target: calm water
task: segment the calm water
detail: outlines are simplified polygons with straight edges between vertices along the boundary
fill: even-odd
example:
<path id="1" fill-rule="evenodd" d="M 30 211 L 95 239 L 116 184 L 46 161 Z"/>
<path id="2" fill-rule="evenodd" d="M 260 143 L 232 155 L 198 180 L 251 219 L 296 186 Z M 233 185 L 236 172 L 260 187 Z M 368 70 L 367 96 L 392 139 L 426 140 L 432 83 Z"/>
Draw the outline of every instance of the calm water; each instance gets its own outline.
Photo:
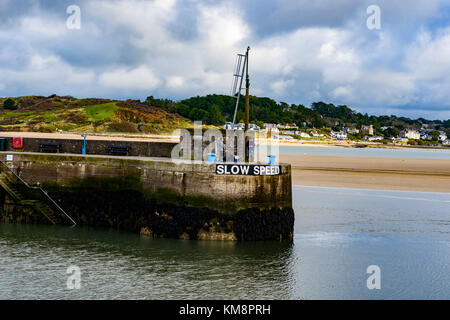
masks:
<path id="1" fill-rule="evenodd" d="M 184 299 L 347 299 L 352 298 L 361 299 L 450 299 L 450 194 L 304 187 L 294 187 L 294 202 L 296 214 L 295 237 L 293 244 L 274 242 L 241 243 L 192 241 L 144 238 L 130 233 L 95 229 L 40 226 L 0 225 L 0 299 Z M 366 286 L 366 267 L 377 264 L 381 269 L 381 290 L 368 290 Z M 69 290 L 66 286 L 67 277 L 66 270 L 71 264 L 81 267 L 81 290 Z"/>
<path id="2" fill-rule="evenodd" d="M 319 147 L 321 146 L 279 146 L 279 154 L 297 155 L 301 155 L 305 154 L 310 155 L 333 156 L 349 156 L 372 157 L 399 158 L 409 158 L 432 159 L 445 159 L 450 160 L 450 149 L 426 149 L 410 148 L 406 149 L 370 148 L 351 148 L 335 146 Z"/>

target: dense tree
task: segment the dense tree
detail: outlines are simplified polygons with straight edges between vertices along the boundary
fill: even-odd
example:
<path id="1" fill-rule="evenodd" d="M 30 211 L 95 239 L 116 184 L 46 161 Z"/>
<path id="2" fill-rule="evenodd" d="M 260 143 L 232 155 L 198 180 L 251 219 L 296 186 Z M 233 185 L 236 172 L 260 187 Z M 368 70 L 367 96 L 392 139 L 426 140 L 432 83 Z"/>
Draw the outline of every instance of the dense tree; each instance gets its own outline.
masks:
<path id="1" fill-rule="evenodd" d="M 386 137 L 396 137 L 398 136 L 400 132 L 401 131 L 394 127 L 391 127 L 387 128 L 387 129 L 383 131 L 383 135 Z"/>
<path id="2" fill-rule="evenodd" d="M 209 116 L 209 123 L 213 125 L 220 126 L 224 124 L 225 123 L 225 119 L 223 115 L 219 106 L 215 104 L 213 104 L 208 108 Z"/>
<path id="3" fill-rule="evenodd" d="M 15 104 L 14 100 L 13 100 L 9 98 L 5 100 L 3 104 L 3 108 L 9 110 L 16 110 L 17 108 L 16 104 Z"/>
<path id="4" fill-rule="evenodd" d="M 209 123 L 209 120 L 210 116 L 208 112 L 204 110 L 197 108 L 195 108 L 190 111 L 189 116 L 190 119 L 196 121 L 202 121 L 205 125 L 205 123 Z"/>
<path id="5" fill-rule="evenodd" d="M 429 134 L 432 136 L 432 141 L 438 141 L 439 139 L 440 133 L 437 131 L 433 131 Z"/>
<path id="6" fill-rule="evenodd" d="M 294 123 L 300 127 L 319 128 L 330 127 L 340 128 L 344 126 L 353 126 L 372 125 L 379 132 L 383 126 L 391 127 L 383 132 L 385 137 L 391 137 L 398 136 L 399 131 L 409 127 L 418 129 L 425 123 L 437 130 L 446 130 L 450 136 L 450 120 L 441 121 L 437 120 L 432 121 L 421 118 L 415 120 L 405 117 L 398 117 L 394 115 L 387 115 L 377 116 L 359 113 L 344 105 L 335 105 L 321 101 L 312 103 L 311 109 L 300 104 L 288 104 L 284 102 L 279 102 L 267 97 L 250 96 L 250 121 L 260 123 Z M 198 96 L 182 100 L 178 102 L 166 99 L 156 99 L 151 95 L 144 101 L 147 105 L 164 109 L 170 112 L 179 114 L 192 120 L 200 120 L 204 123 L 220 126 L 226 121 L 232 121 L 236 103 L 236 96 L 215 95 Z M 244 122 L 245 99 L 241 96 L 236 116 L 236 122 Z"/>

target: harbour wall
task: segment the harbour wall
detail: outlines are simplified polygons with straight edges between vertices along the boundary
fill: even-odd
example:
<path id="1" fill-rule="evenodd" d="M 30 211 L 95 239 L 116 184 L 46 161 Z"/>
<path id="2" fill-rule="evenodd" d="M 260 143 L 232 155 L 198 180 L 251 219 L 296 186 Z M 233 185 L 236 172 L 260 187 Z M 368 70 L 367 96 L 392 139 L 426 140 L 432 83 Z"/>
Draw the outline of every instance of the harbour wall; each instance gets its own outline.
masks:
<path id="1" fill-rule="evenodd" d="M 279 165 L 280 173 L 275 175 L 225 175 L 216 173 L 216 166 L 201 162 L 191 162 L 175 163 L 169 160 L 136 157 L 86 156 L 72 154 L 42 154 L 19 152 L 0 153 L 0 157 L 10 168 L 31 185 L 39 183 L 80 225 L 96 226 L 127 230 L 151 236 L 190 239 L 219 240 L 249 240 L 292 239 L 294 218 L 292 207 L 291 180 L 291 166 L 283 164 Z M 23 216 L 11 209 L 11 201 L 4 192 L 1 198 L 3 209 L 1 215 L 3 221 L 15 222 L 26 221 Z"/>
<path id="2" fill-rule="evenodd" d="M 163 157 L 170 158 L 172 149 L 177 143 L 167 142 L 158 142 L 154 141 L 150 142 L 126 140 L 90 140 L 88 139 L 86 144 L 87 154 L 100 155 L 108 155 L 108 145 L 115 145 L 130 146 L 129 156 L 156 157 Z M 84 143 L 82 139 L 69 139 L 59 138 L 55 139 L 41 138 L 35 138 L 23 137 L 23 149 L 13 149 L 12 137 L 1 137 L 0 133 L 0 138 L 6 139 L 6 147 L 4 151 L 25 152 L 39 152 L 39 143 L 60 143 L 60 153 L 81 154 Z"/>

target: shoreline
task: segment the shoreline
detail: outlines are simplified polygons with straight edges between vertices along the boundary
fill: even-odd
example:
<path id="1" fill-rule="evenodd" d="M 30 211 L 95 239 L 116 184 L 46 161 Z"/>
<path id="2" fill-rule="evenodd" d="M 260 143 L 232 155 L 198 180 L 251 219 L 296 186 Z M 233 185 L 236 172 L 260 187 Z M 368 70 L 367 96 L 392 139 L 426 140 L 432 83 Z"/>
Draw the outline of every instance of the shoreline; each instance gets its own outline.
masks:
<path id="1" fill-rule="evenodd" d="M 365 148 L 395 149 L 450 150 L 450 147 L 440 146 L 419 146 L 384 144 L 369 142 L 337 141 L 328 140 L 324 141 L 314 141 L 308 140 L 294 141 L 274 140 L 280 146 L 305 147 L 332 147 L 355 148 L 361 148 L 362 145 Z M 131 141 L 146 141 L 150 142 L 154 141 L 179 143 L 179 137 L 170 135 L 148 134 L 107 133 L 87 133 L 88 139 L 95 140 L 108 140 Z M 0 136 L 9 137 L 24 137 L 54 139 L 71 139 L 82 140 L 81 132 L 54 132 L 50 133 L 36 132 L 30 132 L 0 131 Z M 257 145 L 270 145 L 273 141 L 265 139 L 257 139 Z"/>
<path id="2" fill-rule="evenodd" d="M 449 147 L 441 146 L 420 146 L 416 145 L 412 146 L 408 145 L 404 145 L 382 144 L 370 142 L 349 142 L 327 141 L 319 141 L 315 142 L 309 141 L 304 142 L 302 141 L 278 141 L 278 145 L 282 146 L 303 147 L 301 146 L 310 147 L 331 147 L 354 148 L 361 148 L 361 146 L 366 146 L 364 148 L 369 148 L 392 149 L 422 149 L 429 150 L 450 150 L 450 145 Z M 267 140 L 263 141 L 260 140 L 258 144 L 261 145 L 270 145 Z"/>
<path id="3" fill-rule="evenodd" d="M 395 190 L 434 192 L 441 192 L 450 193 L 450 160 L 440 159 L 396 158 L 343 156 L 330 156 L 292 155 L 280 154 L 279 162 L 291 164 L 292 172 L 292 185 L 353 188 L 366 189 Z M 177 139 L 169 136 L 154 135 L 138 136 L 119 134 L 89 134 L 87 140 L 105 140 L 157 142 L 177 142 Z M 81 135 L 76 133 L 47 133 L 25 132 L 1 132 L 0 137 L 12 137 L 16 136 L 53 139 L 73 139 L 82 140 Z M 304 143 L 281 141 L 279 145 L 286 145 L 300 147 L 304 146 L 323 147 L 341 146 L 346 147 L 353 147 L 348 145 L 338 145 L 330 143 Z M 407 149 L 410 147 L 395 146 L 399 149 Z M 429 150 L 438 148 L 425 148 Z"/>
<path id="4" fill-rule="evenodd" d="M 280 162 L 291 163 L 292 175 L 292 184 L 302 186 L 337 187 L 363 189 L 395 190 L 450 193 L 450 161 L 441 159 L 416 159 L 394 158 L 355 157 L 292 155 L 280 155 Z"/>

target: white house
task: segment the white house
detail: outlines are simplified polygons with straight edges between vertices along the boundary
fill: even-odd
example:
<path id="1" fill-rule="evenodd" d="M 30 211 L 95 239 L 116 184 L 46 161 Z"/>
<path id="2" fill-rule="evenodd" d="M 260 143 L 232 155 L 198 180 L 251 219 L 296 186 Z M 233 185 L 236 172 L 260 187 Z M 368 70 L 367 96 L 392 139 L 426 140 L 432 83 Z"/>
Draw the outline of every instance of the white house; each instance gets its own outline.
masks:
<path id="1" fill-rule="evenodd" d="M 395 137 L 391 138 L 391 139 L 394 144 L 396 143 L 405 144 L 409 141 L 408 140 L 407 138 L 393 138 Z"/>
<path id="2" fill-rule="evenodd" d="M 310 138 L 311 137 L 308 133 L 302 132 L 299 133 L 300 137 L 305 138 Z"/>
<path id="3" fill-rule="evenodd" d="M 417 130 L 409 129 L 405 129 L 400 132 L 400 137 L 404 138 L 413 139 L 421 139 L 420 134 Z"/>
<path id="4" fill-rule="evenodd" d="M 274 137 L 273 135 L 274 139 L 285 140 L 291 140 L 295 139 L 291 136 L 285 135 L 274 135 Z"/>
<path id="5" fill-rule="evenodd" d="M 223 127 L 224 129 L 229 130 L 233 129 L 233 123 L 231 122 L 226 122 Z"/>
<path id="6" fill-rule="evenodd" d="M 264 123 L 265 130 L 268 132 L 277 133 L 279 132 L 279 130 L 276 124 L 270 123 Z"/>
<path id="7" fill-rule="evenodd" d="M 330 133 L 331 137 L 341 140 L 347 139 L 347 134 L 342 131 L 334 132 L 336 131 L 331 131 Z"/>
<path id="8" fill-rule="evenodd" d="M 294 123 L 290 124 L 281 125 L 283 124 L 277 124 L 277 127 L 280 129 L 298 129 L 298 126 Z"/>
<path id="9" fill-rule="evenodd" d="M 320 133 L 316 131 L 311 131 L 311 135 L 314 137 L 324 137 L 324 134 Z"/>
<path id="10" fill-rule="evenodd" d="M 432 136 L 429 134 L 425 132 L 424 133 L 420 133 L 420 139 L 425 140 L 432 140 Z"/>
<path id="11" fill-rule="evenodd" d="M 239 130 L 244 130 L 245 128 L 245 124 L 243 123 L 238 123 L 234 125 L 234 129 Z M 226 122 L 223 127 L 224 129 L 229 130 L 233 129 L 233 123 L 231 122 Z M 250 123 L 249 126 L 249 130 L 253 130 L 258 131 L 260 130 L 260 127 L 255 124 Z"/>
<path id="12" fill-rule="evenodd" d="M 346 127 L 342 130 L 345 132 L 349 134 L 357 134 L 361 131 L 360 130 L 354 127 Z"/>
<path id="13" fill-rule="evenodd" d="M 364 139 L 368 141 L 380 141 L 384 139 L 383 137 L 379 136 L 364 136 Z"/>
<path id="14" fill-rule="evenodd" d="M 249 125 L 249 130 L 260 131 L 260 127 L 258 125 L 251 123 Z"/>

